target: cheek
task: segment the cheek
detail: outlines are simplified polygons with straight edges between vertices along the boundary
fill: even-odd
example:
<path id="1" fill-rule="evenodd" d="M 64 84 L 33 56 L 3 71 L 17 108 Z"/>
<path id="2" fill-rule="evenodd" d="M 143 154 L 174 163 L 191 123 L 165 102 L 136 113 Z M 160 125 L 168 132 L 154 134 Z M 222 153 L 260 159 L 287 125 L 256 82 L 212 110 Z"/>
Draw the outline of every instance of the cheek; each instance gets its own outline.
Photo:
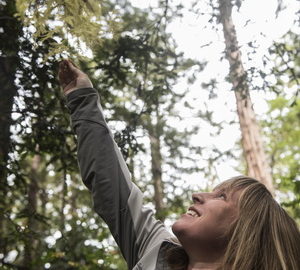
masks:
<path id="1" fill-rule="evenodd" d="M 225 203 L 221 201 L 214 201 L 205 209 L 207 209 L 207 213 L 208 221 L 213 226 L 224 225 L 231 224 L 234 219 L 236 218 L 237 214 L 237 210 L 235 205 L 233 204 Z"/>

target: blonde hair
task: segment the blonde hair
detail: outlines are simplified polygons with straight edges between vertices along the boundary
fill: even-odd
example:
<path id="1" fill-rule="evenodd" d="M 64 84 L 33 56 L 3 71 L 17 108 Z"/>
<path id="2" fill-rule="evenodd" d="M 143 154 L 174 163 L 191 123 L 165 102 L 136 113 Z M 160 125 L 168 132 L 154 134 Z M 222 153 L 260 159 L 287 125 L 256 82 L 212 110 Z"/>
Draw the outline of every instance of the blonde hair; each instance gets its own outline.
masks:
<path id="1" fill-rule="evenodd" d="M 252 178 L 245 176 L 239 176 L 230 179 L 220 184 L 216 189 L 224 189 L 230 192 L 234 191 L 241 190 L 238 206 L 239 214 L 237 219 L 232 225 L 228 232 L 229 240 L 223 259 L 222 266 L 217 270 L 300 270 L 300 233 L 295 222 L 286 212 L 274 199 L 272 195 L 262 183 Z M 171 269 L 186 270 L 188 265 L 187 256 L 182 247 L 176 247 L 174 251 L 170 250 L 167 260 Z M 177 259 L 175 264 L 174 258 L 175 251 Z M 179 259 L 179 253 L 181 253 L 182 262 Z"/>
<path id="2" fill-rule="evenodd" d="M 300 270 L 300 233 L 295 222 L 286 212 L 274 199 L 271 194 L 264 185 L 255 179 L 244 176 L 240 176 L 229 179 L 218 186 L 230 190 L 242 190 L 238 205 L 239 211 L 239 217 L 231 229 L 231 236 L 226 250 L 222 269 L 227 269 L 236 270 L 240 269 L 251 270 L 257 269 L 261 270 L 265 269 L 280 270 Z"/>

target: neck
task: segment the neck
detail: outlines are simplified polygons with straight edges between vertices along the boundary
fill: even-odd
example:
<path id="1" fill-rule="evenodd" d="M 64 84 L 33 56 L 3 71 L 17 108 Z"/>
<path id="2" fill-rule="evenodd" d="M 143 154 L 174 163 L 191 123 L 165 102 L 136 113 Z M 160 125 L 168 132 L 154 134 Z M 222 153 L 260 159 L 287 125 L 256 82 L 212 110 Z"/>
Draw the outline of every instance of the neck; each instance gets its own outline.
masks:
<path id="1" fill-rule="evenodd" d="M 210 250 L 206 249 L 198 250 L 192 249 L 194 250 L 188 249 L 186 251 L 188 255 L 189 259 L 189 264 L 187 270 L 215 270 L 222 265 L 221 264 L 224 254 L 224 252 L 220 250 Z"/>

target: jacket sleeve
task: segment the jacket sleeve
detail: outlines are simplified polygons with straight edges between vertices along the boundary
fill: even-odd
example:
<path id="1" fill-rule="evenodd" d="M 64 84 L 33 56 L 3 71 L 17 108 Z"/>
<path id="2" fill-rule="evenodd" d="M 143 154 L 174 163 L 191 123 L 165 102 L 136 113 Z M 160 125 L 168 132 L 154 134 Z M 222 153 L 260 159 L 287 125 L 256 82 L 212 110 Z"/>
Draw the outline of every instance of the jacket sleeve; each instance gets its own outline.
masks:
<path id="1" fill-rule="evenodd" d="M 154 218 L 153 212 L 149 209 L 143 207 L 143 197 L 142 193 L 135 184 L 130 181 L 130 174 L 123 158 L 115 142 L 104 118 L 98 95 L 95 89 L 89 88 L 82 88 L 70 93 L 67 97 L 67 105 L 71 113 L 72 126 L 77 136 L 78 144 L 78 159 L 81 175 L 84 183 L 92 193 L 93 203 L 95 211 L 99 214 L 108 225 L 112 234 L 128 264 L 128 268 L 132 269 L 139 259 L 145 254 L 160 240 L 170 238 L 171 234 L 167 231 L 162 223 Z"/>

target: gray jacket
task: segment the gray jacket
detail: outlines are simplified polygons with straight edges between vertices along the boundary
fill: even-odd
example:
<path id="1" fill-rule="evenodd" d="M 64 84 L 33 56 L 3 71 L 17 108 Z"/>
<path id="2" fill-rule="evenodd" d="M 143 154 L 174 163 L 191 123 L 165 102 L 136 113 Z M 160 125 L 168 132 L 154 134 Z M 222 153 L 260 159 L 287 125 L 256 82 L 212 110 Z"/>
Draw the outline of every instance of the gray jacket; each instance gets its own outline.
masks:
<path id="1" fill-rule="evenodd" d="M 130 174 L 125 162 L 116 144 L 104 118 L 98 95 L 95 89 L 89 88 L 82 88 L 68 94 L 67 99 L 67 105 L 71 113 L 72 126 L 77 136 L 78 142 L 78 158 L 81 175 L 84 183 L 92 193 L 94 209 L 103 219 L 108 225 L 112 234 L 118 245 L 130 269 L 139 270 L 168 269 L 164 256 L 165 251 L 170 247 L 175 245 L 170 238 L 174 237 L 169 233 L 161 222 L 155 219 L 153 212 L 149 209 L 143 206 L 143 197 L 142 193 L 136 185 L 130 181 Z"/>

